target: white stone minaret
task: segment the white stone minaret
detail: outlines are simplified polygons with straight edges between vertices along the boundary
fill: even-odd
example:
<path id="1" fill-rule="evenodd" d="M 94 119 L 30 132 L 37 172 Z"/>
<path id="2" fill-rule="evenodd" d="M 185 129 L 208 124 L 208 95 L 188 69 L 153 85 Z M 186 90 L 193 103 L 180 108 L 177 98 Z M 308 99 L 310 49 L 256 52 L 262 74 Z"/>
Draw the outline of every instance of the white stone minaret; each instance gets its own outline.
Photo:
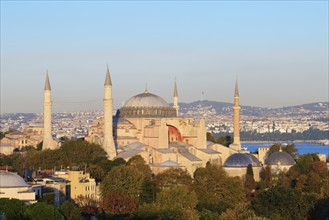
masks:
<path id="1" fill-rule="evenodd" d="M 234 119 L 234 140 L 233 144 L 230 145 L 230 149 L 231 148 L 238 151 L 242 150 L 241 149 L 240 136 L 240 109 L 241 109 L 239 105 L 239 96 L 238 85 L 238 81 L 236 80 L 235 88 L 234 103 L 233 109 Z"/>
<path id="2" fill-rule="evenodd" d="M 108 159 L 112 159 L 116 157 L 116 151 L 113 138 L 113 125 L 112 116 L 113 118 L 112 109 L 112 102 L 113 104 L 112 95 L 112 84 L 110 76 L 109 68 L 107 66 L 107 71 L 104 86 L 104 128 L 103 132 L 104 136 L 103 144 L 103 148 L 106 152 L 108 157 Z"/>
<path id="3" fill-rule="evenodd" d="M 177 109 L 176 110 L 176 114 L 177 116 L 179 115 L 179 111 L 178 98 L 178 94 L 176 82 L 176 78 L 175 80 L 174 87 L 173 103 L 173 108 Z"/>
<path id="4" fill-rule="evenodd" d="M 52 112 L 52 108 L 51 89 L 48 75 L 48 71 L 47 69 L 46 76 L 44 91 L 44 131 L 43 144 L 42 148 L 43 150 L 48 149 L 54 149 L 58 147 L 57 143 L 53 140 L 52 135 L 52 122 L 51 118 Z"/>

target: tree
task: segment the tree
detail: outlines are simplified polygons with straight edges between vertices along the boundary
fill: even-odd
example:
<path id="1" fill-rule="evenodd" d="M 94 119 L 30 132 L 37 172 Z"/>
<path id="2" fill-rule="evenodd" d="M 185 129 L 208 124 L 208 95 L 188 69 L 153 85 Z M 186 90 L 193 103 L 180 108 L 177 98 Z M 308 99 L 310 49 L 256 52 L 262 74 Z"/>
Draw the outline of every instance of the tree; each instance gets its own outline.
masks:
<path id="1" fill-rule="evenodd" d="M 174 187 L 161 190 L 161 192 L 157 195 L 156 202 L 160 207 L 180 207 L 193 210 L 196 206 L 197 202 L 197 196 L 195 192 L 190 190 L 185 186 L 174 186 Z"/>
<path id="2" fill-rule="evenodd" d="M 139 199 L 141 203 L 144 202 L 153 202 L 155 197 L 155 186 L 152 180 L 151 179 L 151 171 L 150 166 L 146 164 L 145 160 L 139 155 L 136 155 L 134 156 L 128 160 L 127 165 L 128 166 L 132 166 L 136 168 L 137 168 L 137 170 L 144 174 L 144 180 L 142 188 L 142 191 L 139 196 Z"/>
<path id="3" fill-rule="evenodd" d="M 160 214 L 161 211 L 159 206 L 158 206 L 154 203 L 145 203 L 139 206 L 138 205 L 138 209 L 136 213 L 135 214 L 134 219 L 147 220 L 159 220 L 161 219 Z"/>
<path id="4" fill-rule="evenodd" d="M 75 204 L 74 203 L 69 201 L 65 201 L 60 207 L 59 211 L 60 211 L 65 218 L 65 220 L 77 220 L 82 219 L 81 211 L 79 207 Z"/>
<path id="5" fill-rule="evenodd" d="M 102 210 L 111 214 L 120 215 L 125 215 L 132 214 L 137 208 L 136 202 L 133 199 L 126 195 L 121 193 L 115 192 L 108 192 L 102 199 L 101 205 Z"/>
<path id="6" fill-rule="evenodd" d="M 297 160 L 295 165 L 297 169 L 300 174 L 307 174 L 310 170 L 313 163 L 313 162 L 320 161 L 318 156 L 315 154 L 303 154 L 305 155 L 301 155 Z"/>
<path id="7" fill-rule="evenodd" d="M 143 173 L 139 171 L 136 167 L 132 166 L 118 166 L 111 169 L 111 170 L 106 176 L 101 184 L 101 195 L 105 197 L 107 193 L 112 192 L 117 192 L 121 193 L 126 194 L 137 201 L 138 201 L 139 196 L 142 191 L 145 177 Z"/>
<path id="8" fill-rule="evenodd" d="M 329 172 L 328 168 L 326 163 L 322 161 L 314 161 L 311 165 L 310 170 L 311 172 L 316 173 L 321 177 L 323 177 L 321 178 L 325 177 L 329 175 L 328 171 Z"/>
<path id="9" fill-rule="evenodd" d="M 50 205 L 42 202 L 37 202 L 28 207 L 26 211 L 26 215 L 32 220 L 64 220 L 64 216 L 56 209 L 54 205 Z"/>
<path id="10" fill-rule="evenodd" d="M 204 168 L 199 168 L 195 171 L 194 176 L 194 188 L 198 196 L 199 202 L 197 208 L 200 212 L 204 209 L 220 213 L 224 211 L 228 208 L 233 208 L 235 204 L 239 203 L 245 200 L 245 198 L 242 181 L 239 177 L 228 177 L 226 173 L 223 168 L 216 165 L 209 164 Z"/>
<path id="11" fill-rule="evenodd" d="M 7 219 L 16 220 L 27 219 L 25 215 L 26 207 L 26 206 L 23 201 L 17 199 L 1 198 L 0 199 L 0 215 L 3 214 L 5 215 Z"/>
<path id="12" fill-rule="evenodd" d="M 252 207 L 256 214 L 269 218 L 274 215 L 279 215 L 288 219 L 302 219 L 307 216 L 312 209 L 314 205 L 315 201 L 315 197 L 309 197 L 302 194 L 298 190 L 284 187 L 274 187 L 270 189 L 261 193 L 254 198 L 251 202 Z"/>
<path id="13" fill-rule="evenodd" d="M 189 190 L 186 186 L 174 186 L 176 187 L 163 189 L 162 191 L 157 194 L 156 203 L 145 204 L 139 207 L 137 214 L 137 219 L 176 219 L 180 220 L 191 219 L 199 219 L 199 216 L 195 209 L 194 209 L 197 203 L 197 196 L 194 191 Z"/>
<path id="14" fill-rule="evenodd" d="M 224 136 L 220 136 L 216 139 L 216 143 L 220 144 L 224 146 L 228 146 L 227 147 L 232 143 L 233 143 L 234 139 L 232 136 L 226 135 Z"/>
<path id="15" fill-rule="evenodd" d="M 298 151 L 298 150 L 295 146 L 294 144 L 290 144 L 286 145 L 284 148 L 283 146 L 283 151 L 287 152 L 289 154 L 294 158 L 296 158 L 296 154 Z"/>
<path id="16" fill-rule="evenodd" d="M 254 176 L 252 166 L 250 163 L 247 168 L 247 170 L 244 182 L 244 187 L 246 194 L 247 198 L 250 199 L 251 195 L 251 191 L 255 189 L 256 185 L 254 178 Z"/>
<path id="17" fill-rule="evenodd" d="M 172 168 L 167 170 L 155 176 L 155 182 L 156 186 L 160 189 L 167 188 L 171 188 L 178 185 L 184 185 L 188 187 L 189 188 L 191 188 L 193 184 L 192 182 L 192 178 L 187 171 L 179 168 Z"/>
<path id="18" fill-rule="evenodd" d="M 90 173 L 91 177 L 95 178 L 96 182 L 101 182 L 105 176 L 105 173 L 102 167 L 98 165 L 90 164 L 89 165 L 87 169 L 87 173 L 88 172 Z"/>
<path id="19" fill-rule="evenodd" d="M 50 192 L 46 193 L 47 192 L 43 193 L 42 199 L 41 197 L 38 201 L 38 202 L 42 202 L 47 204 L 54 205 L 55 199 L 55 194 L 52 192 L 48 193 Z"/>
<path id="20" fill-rule="evenodd" d="M 322 185 L 320 191 L 320 197 L 323 198 L 329 198 L 329 176 L 324 179 L 323 180 Z"/>
<path id="21" fill-rule="evenodd" d="M 216 143 L 216 141 L 213 135 L 211 134 L 213 133 L 207 132 L 206 135 L 207 141 L 209 141 L 215 143 Z"/>
<path id="22" fill-rule="evenodd" d="M 265 182 L 265 186 L 268 188 L 272 186 L 272 175 L 271 168 L 269 166 L 265 166 L 267 167 L 263 168 L 260 174 L 261 179 Z"/>
<path id="23" fill-rule="evenodd" d="M 80 208 L 83 214 L 89 216 L 93 216 L 97 214 L 99 210 L 98 211 L 99 203 L 94 199 L 86 196 L 80 195 L 75 199 L 75 200 L 77 204 Z"/>
<path id="24" fill-rule="evenodd" d="M 142 172 L 145 176 L 146 178 L 150 178 L 151 176 L 151 171 L 150 166 L 146 164 L 145 160 L 139 155 L 135 155 L 128 160 L 127 164 L 128 166 L 132 166 L 136 167 L 138 171 Z"/>
<path id="25" fill-rule="evenodd" d="M 30 145 L 22 147 L 20 151 L 23 152 L 34 150 L 36 149 L 32 146 Z"/>
<path id="26" fill-rule="evenodd" d="M 106 153 L 102 147 L 96 144 L 90 143 L 85 141 L 81 141 L 77 140 L 78 141 L 69 141 L 62 145 L 59 152 L 61 164 L 65 166 L 82 165 L 89 164 L 93 162 L 96 158 L 106 158 Z"/>
<path id="27" fill-rule="evenodd" d="M 5 137 L 5 132 L 0 132 L 0 140 Z"/>
<path id="28" fill-rule="evenodd" d="M 60 141 L 63 143 L 65 143 L 71 140 L 66 136 L 62 136 L 64 137 L 60 137 Z"/>
<path id="29" fill-rule="evenodd" d="M 219 219 L 219 214 L 216 212 L 211 211 L 206 209 L 202 209 L 202 211 L 200 213 L 200 220 L 215 220 Z"/>
<path id="30" fill-rule="evenodd" d="M 43 142 L 42 140 L 41 142 L 37 144 L 36 149 L 36 150 L 41 151 L 42 150 Z"/>
<path id="31" fill-rule="evenodd" d="M 281 150 L 288 153 L 289 154 L 294 158 L 296 157 L 296 152 L 298 152 L 298 151 L 294 144 L 289 144 L 285 146 L 282 146 L 282 144 L 277 143 L 273 145 L 272 145 L 269 150 L 267 154 L 268 156 L 275 152 L 279 152 Z"/>

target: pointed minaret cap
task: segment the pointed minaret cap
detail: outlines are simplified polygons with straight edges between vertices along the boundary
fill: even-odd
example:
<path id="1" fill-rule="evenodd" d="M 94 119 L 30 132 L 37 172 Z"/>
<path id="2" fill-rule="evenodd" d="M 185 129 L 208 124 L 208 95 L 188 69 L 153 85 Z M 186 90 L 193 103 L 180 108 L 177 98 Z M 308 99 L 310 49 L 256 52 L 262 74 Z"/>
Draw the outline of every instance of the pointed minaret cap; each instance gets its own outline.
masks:
<path id="1" fill-rule="evenodd" d="M 112 86 L 112 84 L 110 74 L 109 68 L 107 65 L 107 69 L 105 81 L 104 85 L 108 85 Z"/>
<path id="2" fill-rule="evenodd" d="M 176 82 L 176 78 L 175 77 L 174 89 L 174 93 L 173 97 L 178 97 L 178 94 Z"/>
<path id="3" fill-rule="evenodd" d="M 150 93 L 148 91 L 147 84 L 147 82 L 145 88 L 144 93 Z"/>
<path id="4" fill-rule="evenodd" d="M 239 97 L 238 83 L 238 81 L 236 78 L 235 91 L 235 95 L 233 96 L 238 97 Z"/>
<path id="5" fill-rule="evenodd" d="M 46 77 L 44 90 L 51 90 L 51 88 L 48 75 L 48 69 L 46 72 Z"/>

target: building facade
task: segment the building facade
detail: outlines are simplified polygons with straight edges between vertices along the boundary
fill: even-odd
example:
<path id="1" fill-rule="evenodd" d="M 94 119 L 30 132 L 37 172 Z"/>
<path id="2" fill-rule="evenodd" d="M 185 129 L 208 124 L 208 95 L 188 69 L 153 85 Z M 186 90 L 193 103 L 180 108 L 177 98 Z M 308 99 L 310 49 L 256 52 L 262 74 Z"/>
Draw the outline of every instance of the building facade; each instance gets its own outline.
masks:
<path id="1" fill-rule="evenodd" d="M 141 155 L 155 173 L 171 168 L 184 168 L 192 175 L 198 167 L 203 167 L 209 162 L 220 165 L 223 165 L 227 157 L 238 152 L 240 148 L 231 147 L 229 148 L 222 145 L 207 142 L 206 137 L 206 129 L 205 120 L 179 116 L 178 91 L 175 79 L 174 87 L 173 102 L 173 106 L 171 106 L 161 97 L 150 92 L 146 88 L 144 92 L 131 97 L 125 103 L 110 120 L 105 115 L 108 110 L 108 106 L 104 104 L 104 118 L 99 120 L 95 120 L 85 140 L 94 143 L 104 146 L 104 142 L 109 125 L 113 123 L 112 136 L 114 144 L 112 150 L 115 150 L 116 156 L 110 159 L 121 157 L 126 160 L 136 155 Z M 237 92 L 236 91 L 235 102 L 235 113 L 239 114 L 239 105 Z M 235 146 L 240 146 L 239 133 L 235 135 Z M 106 74 L 106 79 L 110 79 L 108 70 Z M 104 85 L 109 84 L 112 86 L 112 81 L 110 80 Z M 239 121 L 239 116 L 234 118 Z M 103 148 L 108 152 L 107 147 Z M 236 130 L 240 129 L 237 126 Z"/>

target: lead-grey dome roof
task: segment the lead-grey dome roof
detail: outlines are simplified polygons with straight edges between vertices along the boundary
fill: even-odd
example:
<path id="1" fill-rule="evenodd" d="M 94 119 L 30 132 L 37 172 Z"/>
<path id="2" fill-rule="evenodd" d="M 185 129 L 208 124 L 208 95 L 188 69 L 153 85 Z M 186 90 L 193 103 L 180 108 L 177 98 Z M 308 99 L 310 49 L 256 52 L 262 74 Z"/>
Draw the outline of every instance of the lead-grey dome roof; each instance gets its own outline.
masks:
<path id="1" fill-rule="evenodd" d="M 4 171 L 0 171 L 0 188 L 11 188 L 24 187 L 28 187 L 29 185 L 25 182 L 23 178 L 16 174 L 11 172 Z"/>
<path id="2" fill-rule="evenodd" d="M 282 152 L 284 151 L 280 152 L 275 152 L 273 153 L 265 160 L 265 164 L 268 165 L 295 165 L 296 163 L 294 159 L 286 152 Z"/>
<path id="3" fill-rule="evenodd" d="M 123 107 L 169 107 L 169 105 L 165 100 L 158 96 L 154 94 L 146 92 L 139 94 L 130 98 L 124 105 Z"/>
<path id="4" fill-rule="evenodd" d="M 259 160 L 253 155 L 245 153 L 236 153 L 234 154 L 233 154 L 227 158 L 224 164 L 224 167 L 246 167 L 250 164 L 254 167 L 259 167 L 261 166 Z"/>

